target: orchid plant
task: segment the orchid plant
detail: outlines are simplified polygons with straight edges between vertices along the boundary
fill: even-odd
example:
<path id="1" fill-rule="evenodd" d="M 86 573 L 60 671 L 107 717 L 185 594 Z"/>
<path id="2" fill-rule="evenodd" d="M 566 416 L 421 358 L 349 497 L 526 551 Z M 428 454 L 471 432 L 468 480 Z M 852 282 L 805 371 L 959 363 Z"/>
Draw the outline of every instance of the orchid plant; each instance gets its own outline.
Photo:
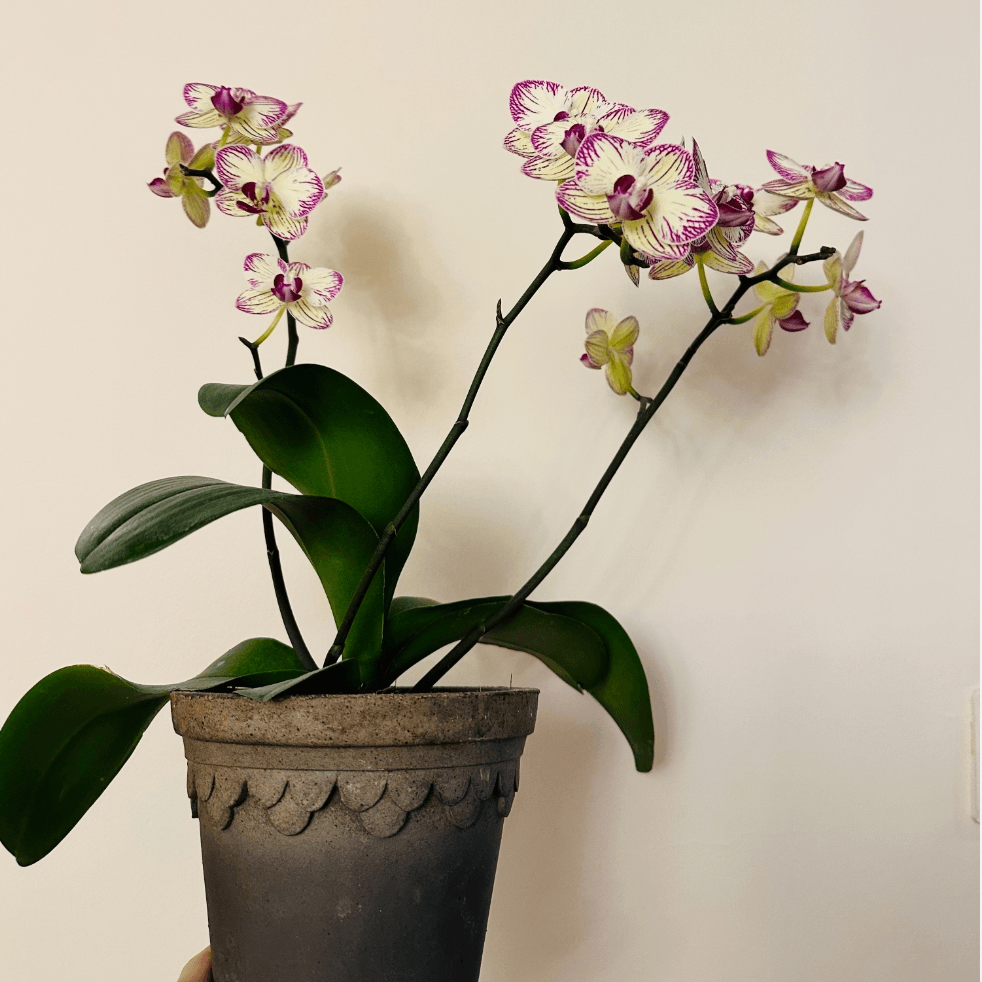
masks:
<path id="1" fill-rule="evenodd" d="M 454 645 L 412 688 L 427 691 L 479 641 L 529 652 L 575 689 L 591 693 L 624 732 L 641 772 L 653 766 L 654 732 L 645 670 L 630 638 L 613 615 L 591 602 L 540 602 L 529 597 L 577 539 L 625 458 L 701 346 L 720 328 L 748 324 L 758 355 L 767 353 L 776 327 L 796 333 L 810 326 L 798 304 L 804 294 L 829 291 L 824 330 L 829 341 L 881 304 L 863 283 L 849 280 L 860 252 L 861 233 L 843 254 L 827 246 L 805 255 L 799 250 L 815 199 L 853 221 L 867 220 L 848 203 L 870 199 L 871 189 L 845 177 L 844 165 L 804 166 L 769 150 L 766 157 L 780 178 L 758 186 L 711 179 L 699 145 L 662 141 L 669 114 L 612 101 L 596 88 L 529 79 L 515 85 L 508 100 L 513 124 L 503 147 L 522 158 L 522 173 L 545 184 L 543 200 L 554 194 L 561 222 L 559 237 L 545 264 L 506 314 L 499 300 L 494 331 L 453 427 L 422 476 L 398 428 L 376 398 L 332 367 L 296 363 L 301 327 L 323 330 L 334 323 L 329 305 L 344 286 L 341 272 L 290 260 L 289 250 L 341 177 L 336 169 L 322 178 L 287 128 L 301 106 L 245 89 L 197 83 L 186 85 L 180 126 L 214 131 L 198 150 L 181 130 L 166 139 L 164 174 L 148 184 L 159 197 L 179 198 L 192 225 L 206 227 L 213 198 L 221 216 L 250 217 L 270 235 L 272 251 L 248 251 L 243 262 L 247 289 L 228 301 L 246 314 L 269 319 L 255 340 L 239 338 L 250 353 L 255 382 L 204 384 L 197 399 L 206 415 L 230 419 L 262 463 L 260 485 L 251 488 L 205 477 L 175 476 L 141 485 L 112 500 L 86 525 L 75 548 L 83 573 L 95 573 L 146 558 L 224 515 L 258 505 L 274 591 L 289 644 L 270 637 L 243 640 L 190 680 L 167 685 L 134 684 L 106 669 L 77 664 L 49 674 L 23 696 L 0 731 L 0 840 L 23 866 L 43 858 L 69 833 L 133 752 L 143 732 L 174 690 L 221 690 L 261 701 L 299 694 L 381 692 L 434 651 Z M 549 278 L 590 265 L 613 245 L 615 261 L 638 286 L 644 269 L 655 282 L 696 269 L 709 316 L 658 392 L 644 396 L 633 387 L 632 367 L 640 319 L 594 308 L 586 312 L 585 367 L 603 371 L 612 392 L 638 401 L 638 415 L 566 535 L 530 578 L 511 594 L 443 602 L 396 594 L 397 579 L 413 548 L 421 498 L 468 425 L 469 414 L 504 335 Z M 337 635 L 325 657 L 314 659 L 293 613 L 278 554 L 274 517 L 296 539 L 319 577 L 335 620 Z M 772 264 L 754 263 L 744 252 L 756 233 L 783 234 L 773 218 L 805 204 L 789 247 Z M 288 338 L 285 366 L 265 375 L 261 347 L 285 319 Z M 795 268 L 822 261 L 825 284 L 798 285 Z M 710 287 L 706 268 L 730 278 L 731 295 L 718 304 Z M 296 488 L 297 494 L 272 490 L 274 472 Z M 564 259 L 568 245 L 586 238 L 593 247 Z M 738 314 L 737 305 L 753 291 L 760 304 Z"/>

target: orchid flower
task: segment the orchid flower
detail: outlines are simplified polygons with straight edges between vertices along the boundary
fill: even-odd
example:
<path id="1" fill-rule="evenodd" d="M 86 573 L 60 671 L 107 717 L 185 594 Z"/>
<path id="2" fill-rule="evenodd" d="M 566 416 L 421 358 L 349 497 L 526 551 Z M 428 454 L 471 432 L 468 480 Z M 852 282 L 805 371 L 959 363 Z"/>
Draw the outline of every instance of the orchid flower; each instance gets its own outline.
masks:
<path id="1" fill-rule="evenodd" d="M 223 147 L 216 153 L 216 171 L 224 186 L 216 197 L 216 205 L 224 214 L 236 217 L 254 215 L 277 239 L 292 240 L 299 238 L 306 230 L 309 214 L 324 195 L 323 181 L 308 165 L 307 156 L 301 148 L 283 143 L 262 158 L 249 147 L 237 145 Z"/>
<path id="2" fill-rule="evenodd" d="M 273 331 L 285 312 L 292 314 L 299 323 L 312 328 L 325 329 L 331 326 L 333 318 L 327 305 L 339 292 L 343 284 L 341 273 L 325 268 L 312 268 L 306 264 L 297 262 L 287 263 L 275 256 L 255 252 L 245 258 L 244 269 L 250 288 L 237 297 L 236 306 L 241 311 L 252 314 L 275 314 L 273 322 L 255 344 L 261 344 Z"/>
<path id="3" fill-rule="evenodd" d="M 717 223 L 719 212 L 713 201 L 697 184 L 692 157 L 681 146 L 669 145 L 638 147 L 619 137 L 597 132 L 585 138 L 576 156 L 574 177 L 558 186 L 557 201 L 567 212 L 594 223 L 621 226 L 624 239 L 638 252 L 650 259 L 683 260 L 689 255 L 691 243 L 703 236 Z"/>
<path id="4" fill-rule="evenodd" d="M 856 263 L 862 246 L 863 233 L 861 230 L 855 237 L 843 257 L 837 252 L 824 262 L 823 268 L 834 295 L 830 301 L 825 314 L 825 334 L 830 343 L 835 343 L 839 326 L 844 330 L 849 330 L 856 315 L 868 313 L 879 308 L 882 302 L 875 299 L 863 281 L 851 281 L 847 279 Z"/>
<path id="5" fill-rule="evenodd" d="M 737 249 L 744 243 L 755 226 L 755 215 L 753 209 L 754 190 L 744 185 L 726 185 L 709 177 L 705 162 L 697 143 L 693 138 L 692 151 L 696 180 L 700 188 L 716 205 L 719 216 L 718 222 L 703 236 L 691 243 L 689 255 L 680 260 L 663 260 L 652 264 L 649 269 L 649 278 L 659 280 L 678 276 L 692 269 L 697 258 L 706 266 L 724 273 L 745 274 L 753 270 L 753 263 Z"/>
<path id="6" fill-rule="evenodd" d="M 175 132 L 168 138 L 165 149 L 165 160 L 167 164 L 164 175 L 149 182 L 148 187 L 156 195 L 167 198 L 180 197 L 187 216 L 196 227 L 203 228 L 207 223 L 210 212 L 209 197 L 203 188 L 203 178 L 185 175 L 181 165 L 197 170 L 210 170 L 214 165 L 214 146 L 206 144 L 195 153 L 192 143 L 183 133 Z"/>
<path id="7" fill-rule="evenodd" d="M 586 367 L 596 369 L 605 368 L 608 385 L 619 396 L 632 391 L 632 378 L 633 346 L 639 336 L 639 325 L 636 317 L 630 316 L 617 323 L 611 313 L 599 308 L 593 308 L 586 314 L 586 327 L 587 337 L 585 343 L 586 353 L 579 359 Z"/>
<path id="8" fill-rule="evenodd" d="M 527 158 L 522 173 L 537 179 L 563 181 L 574 177 L 574 158 L 584 139 L 593 132 L 607 132 L 644 147 L 653 143 L 668 120 L 668 114 L 658 108 L 638 111 L 629 106 L 608 102 L 599 90 L 583 87 L 567 91 L 556 83 L 530 80 L 518 83 L 512 90 L 510 104 L 513 119 L 519 125 L 506 136 L 505 148 Z"/>
<path id="9" fill-rule="evenodd" d="M 224 144 L 235 134 L 242 134 L 248 141 L 262 145 L 278 142 L 280 124 L 293 115 L 300 105 L 289 107 L 281 100 L 259 95 L 248 89 L 197 83 L 190 83 L 184 87 L 183 96 L 191 110 L 176 118 L 176 122 L 188 127 L 203 128 L 218 126 L 226 127 Z"/>
<path id="10" fill-rule="evenodd" d="M 754 342 L 758 355 L 763 356 L 769 348 L 775 323 L 785 331 L 794 332 L 806 329 L 809 325 L 797 309 L 800 294 L 785 289 L 769 281 L 763 281 L 754 285 L 754 291 L 763 304 L 754 321 Z M 790 282 L 794 275 L 794 266 L 789 266 L 783 271 L 782 278 Z M 754 270 L 755 276 L 767 271 L 767 266 L 761 262 Z"/>
<path id="11" fill-rule="evenodd" d="M 802 165 L 783 155 L 767 150 L 767 158 L 781 179 L 764 183 L 763 188 L 773 193 L 798 200 L 816 199 L 831 209 L 856 220 L 865 221 L 866 217 L 849 205 L 846 201 L 864 201 L 872 197 L 872 189 L 862 184 L 845 178 L 843 165 L 837 162 L 819 169 L 809 165 Z"/>
<path id="12" fill-rule="evenodd" d="M 754 192 L 753 201 L 753 209 L 755 217 L 754 230 L 773 235 L 783 234 L 783 228 L 772 220 L 772 216 L 784 213 L 796 207 L 798 203 L 798 199 L 783 197 L 760 188 Z"/>

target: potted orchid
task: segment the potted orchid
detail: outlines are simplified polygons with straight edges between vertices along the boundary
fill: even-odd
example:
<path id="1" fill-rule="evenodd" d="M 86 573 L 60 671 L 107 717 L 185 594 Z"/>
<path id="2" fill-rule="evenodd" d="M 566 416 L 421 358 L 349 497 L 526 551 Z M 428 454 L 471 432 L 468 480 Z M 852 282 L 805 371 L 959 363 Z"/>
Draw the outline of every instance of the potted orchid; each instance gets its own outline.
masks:
<path id="1" fill-rule="evenodd" d="M 447 438 L 421 474 L 401 432 L 376 397 L 337 370 L 297 356 L 302 333 L 332 327 L 331 303 L 343 286 L 343 272 L 291 260 L 290 251 L 341 176 L 314 168 L 290 131 L 300 106 L 230 86 L 188 84 L 181 127 L 212 132 L 198 149 L 182 129 L 166 139 L 164 173 L 148 184 L 153 194 L 178 199 L 191 224 L 204 229 L 216 210 L 265 229 L 243 260 L 245 287 L 234 304 L 263 325 L 242 338 L 253 379 L 203 384 L 197 400 L 207 416 L 229 418 L 259 459 L 260 481 L 251 487 L 200 476 L 167 477 L 126 491 L 94 515 L 75 545 L 82 572 L 94 573 L 145 558 L 225 515 L 259 505 L 263 542 L 286 639 L 252 638 L 235 645 L 193 678 L 167 685 L 138 685 L 92 665 L 72 665 L 43 678 L 21 699 L 0 731 L 0 841 L 24 867 L 42 859 L 71 831 L 130 756 L 151 720 L 169 700 L 188 760 L 188 793 L 201 829 L 215 980 L 477 980 L 502 825 L 517 788 L 519 759 L 535 718 L 537 690 L 433 688 L 478 642 L 525 651 L 602 705 L 626 737 L 639 772 L 653 766 L 654 730 L 643 661 L 614 615 L 587 601 L 539 602 L 531 595 L 579 537 L 617 471 L 700 347 L 720 328 L 745 329 L 762 357 L 780 330 L 794 333 L 810 326 L 798 302 L 812 293 L 825 293 L 824 332 L 831 343 L 880 303 L 853 273 L 863 240 L 860 232 L 843 254 L 828 245 L 806 254 L 801 245 L 815 200 L 853 221 L 866 221 L 853 204 L 871 198 L 871 189 L 847 177 L 842 163 L 809 167 L 767 150 L 776 178 L 760 184 L 727 183 L 711 175 L 699 146 L 665 140 L 668 113 L 613 102 L 597 89 L 529 79 L 513 87 L 505 149 L 522 158 L 522 172 L 554 191 L 560 221 L 556 245 L 523 294 L 506 312 L 499 301 L 491 339 Z M 603 373 L 612 392 L 638 402 L 633 424 L 562 540 L 525 583 L 499 595 L 442 602 L 397 594 L 398 578 L 413 549 L 421 497 L 465 431 L 481 385 L 505 334 L 547 280 L 602 259 L 637 284 L 696 273 L 708 317 L 657 393 L 638 393 L 631 373 L 640 320 L 596 307 L 586 312 L 583 366 Z M 327 654 L 312 653 L 294 616 L 276 544 L 279 526 L 296 539 L 320 580 L 337 627 Z M 753 233 L 783 234 L 775 218 L 803 206 L 789 245 L 768 265 L 745 254 Z M 262 345 L 276 330 L 287 333 L 285 365 L 270 372 Z M 451 646 L 409 689 L 399 679 L 429 655 Z M 729 276 L 729 296 L 716 299 L 706 270 Z M 796 283 L 796 268 L 821 263 L 816 283 Z M 273 490 L 274 473 L 298 493 Z"/>

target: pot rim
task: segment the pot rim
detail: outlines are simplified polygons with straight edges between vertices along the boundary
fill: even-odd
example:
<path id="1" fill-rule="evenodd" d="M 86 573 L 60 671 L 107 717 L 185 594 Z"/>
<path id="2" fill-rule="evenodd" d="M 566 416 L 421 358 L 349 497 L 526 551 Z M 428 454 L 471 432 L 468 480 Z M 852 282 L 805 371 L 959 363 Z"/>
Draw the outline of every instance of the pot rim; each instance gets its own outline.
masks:
<path id="1" fill-rule="evenodd" d="M 187 740 L 228 743 L 288 746 L 401 746 L 497 740 L 526 736 L 533 732 L 539 689 L 519 687 L 442 687 L 423 693 L 397 689 L 376 693 L 303 695 L 262 702 L 232 693 L 174 691 L 170 697 L 175 731 Z"/>

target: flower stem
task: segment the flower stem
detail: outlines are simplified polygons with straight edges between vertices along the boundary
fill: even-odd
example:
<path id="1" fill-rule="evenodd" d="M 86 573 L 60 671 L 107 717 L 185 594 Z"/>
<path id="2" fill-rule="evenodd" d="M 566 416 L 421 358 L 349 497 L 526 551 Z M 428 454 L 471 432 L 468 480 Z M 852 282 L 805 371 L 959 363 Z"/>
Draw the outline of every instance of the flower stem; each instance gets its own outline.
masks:
<path id="1" fill-rule="evenodd" d="M 806 203 L 800 220 L 792 241 L 789 254 L 793 256 L 796 256 L 806 228 L 814 203 L 815 198 L 810 198 Z"/>
<path id="2" fill-rule="evenodd" d="M 389 547 L 403 524 L 469 424 L 469 413 L 492 360 L 507 330 L 552 273 L 568 268 L 561 259 L 563 250 L 577 233 L 586 233 L 604 237 L 595 226 L 575 225 L 560 208 L 564 229 L 548 260 L 509 312 L 503 316 L 500 299 L 497 304 L 496 327 L 472 381 L 456 421 L 434 457 L 399 512 L 384 529 L 377 547 L 352 596 L 333 643 L 326 656 L 325 666 L 336 662 L 341 656 L 354 620 Z"/>
<path id="3" fill-rule="evenodd" d="M 286 307 L 282 306 L 275 316 L 272 322 L 265 332 L 254 342 L 250 343 L 255 349 L 264 342 L 272 333 L 281 319 Z"/>
<path id="4" fill-rule="evenodd" d="M 211 170 L 193 169 L 181 164 L 181 170 L 186 176 L 201 177 L 209 181 L 212 185 L 212 191 L 205 193 L 211 198 L 224 187 Z"/>
<path id="5" fill-rule="evenodd" d="M 318 667 L 303 638 L 291 606 L 286 586 L 276 540 L 272 513 L 263 506 L 262 513 L 262 526 L 272 581 L 279 611 L 289 640 L 303 666 L 312 672 Z M 273 331 L 281 316 L 285 306 L 277 315 L 270 327 L 256 343 L 240 338 L 252 353 L 257 380 L 262 380 L 263 376 L 258 346 Z M 272 470 L 263 466 L 261 488 L 270 489 L 272 482 Z M 274 237 L 280 257 L 287 261 L 287 244 Z M 288 315 L 288 324 L 292 317 Z M 287 365 L 294 364 L 288 360 Z"/>
<path id="6" fill-rule="evenodd" d="M 469 632 L 432 668 L 413 687 L 414 692 L 426 691 L 459 661 L 486 633 L 518 611 L 526 599 L 563 557 L 586 527 L 596 506 L 643 430 L 676 385 L 696 352 L 718 327 L 729 320 L 738 301 L 756 283 L 774 277 L 781 268 L 792 263 L 799 264 L 826 258 L 833 250 L 827 248 L 810 257 L 785 257 L 764 273 L 754 277 L 739 276 L 740 282 L 723 308 L 713 314 L 707 324 L 689 346 L 658 393 L 643 405 L 635 421 L 591 495 L 562 541 L 533 575 L 502 607 Z"/>
<path id="7" fill-rule="evenodd" d="M 745 323 L 751 320 L 764 309 L 764 305 L 758 307 L 746 314 L 739 317 L 730 318 L 728 322 L 730 324 L 740 324 Z"/>
<path id="8" fill-rule="evenodd" d="M 591 262 L 612 244 L 612 240 L 606 240 L 578 260 L 561 262 L 558 268 L 562 270 L 570 270 L 580 268 Z"/>
<path id="9" fill-rule="evenodd" d="M 813 293 L 822 292 L 830 289 L 832 284 L 827 284 L 819 286 L 815 286 L 799 285 L 786 281 L 779 277 L 775 276 L 773 282 L 777 285 L 789 291 L 801 293 Z"/>
<path id="10" fill-rule="evenodd" d="M 706 275 L 703 256 L 700 252 L 696 257 L 699 279 L 702 292 L 712 315 L 716 316 L 719 312 L 711 293 Z"/>

